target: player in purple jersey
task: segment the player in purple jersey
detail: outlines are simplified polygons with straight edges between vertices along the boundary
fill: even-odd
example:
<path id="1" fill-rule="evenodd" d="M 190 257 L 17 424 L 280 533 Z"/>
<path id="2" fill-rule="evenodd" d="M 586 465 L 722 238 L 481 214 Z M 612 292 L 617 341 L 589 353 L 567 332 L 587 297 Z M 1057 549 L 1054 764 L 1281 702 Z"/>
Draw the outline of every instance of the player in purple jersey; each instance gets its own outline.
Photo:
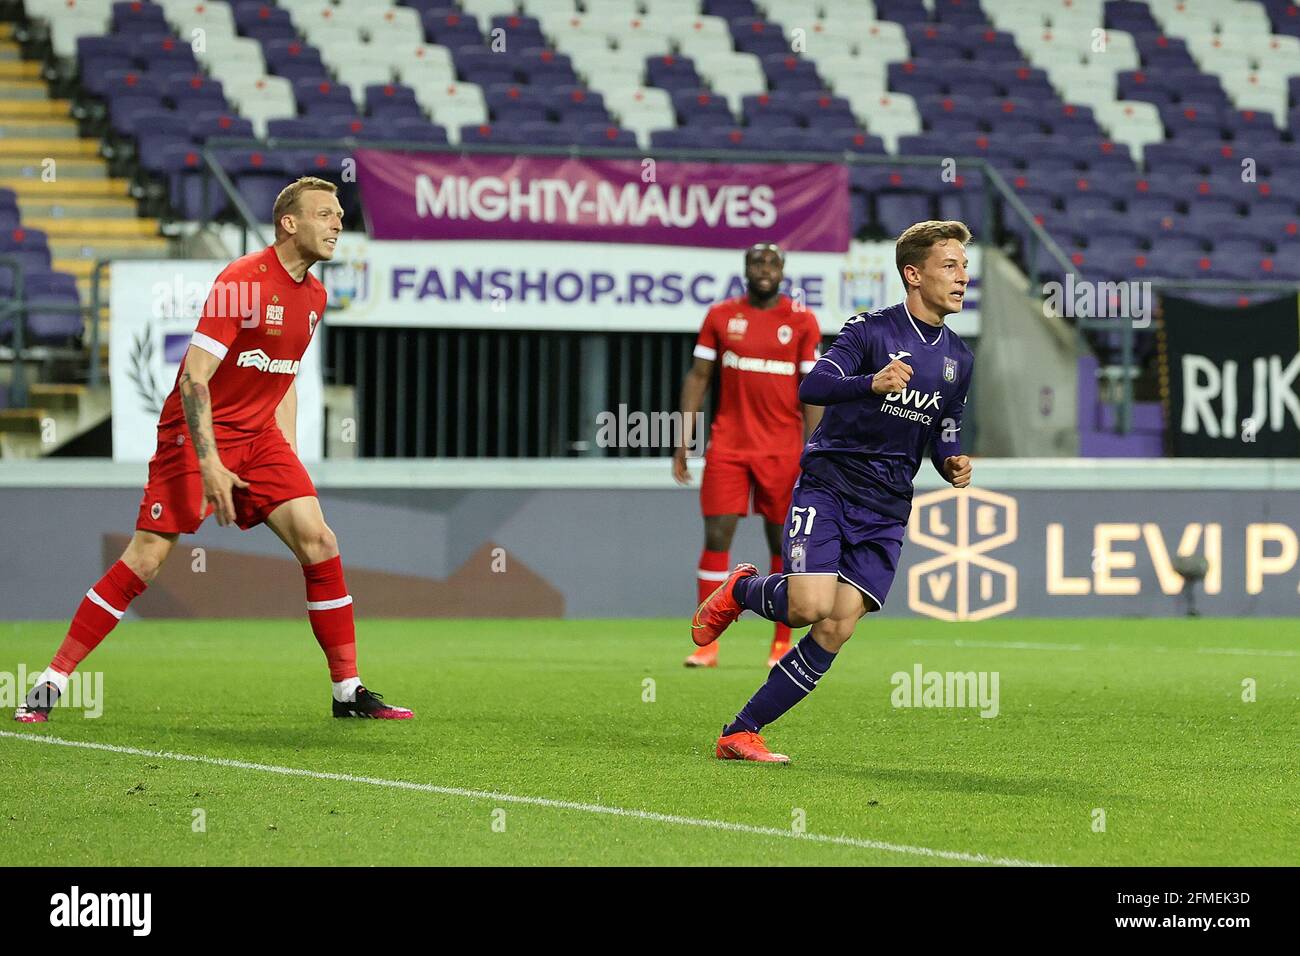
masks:
<path id="1" fill-rule="evenodd" d="M 971 464 L 960 448 L 961 422 L 973 368 L 973 354 L 943 320 L 961 310 L 969 280 L 965 247 L 972 235 L 961 221 L 926 221 L 907 228 L 896 242 L 896 264 L 907 292 L 903 302 L 877 312 L 857 314 L 846 322 L 835 342 L 799 385 L 799 401 L 827 408 L 801 455 L 801 472 L 783 530 L 783 573 L 759 576 L 754 565 L 739 565 L 696 613 L 691 626 L 696 644 L 707 645 L 747 609 L 768 619 L 811 629 L 783 658 L 717 741 L 718 758 L 785 763 L 789 757 L 769 751 L 759 732 L 812 692 L 864 614 L 882 609 L 896 571 L 913 493 L 913 481 L 928 447 L 934 468 L 957 489 L 970 485 Z"/>

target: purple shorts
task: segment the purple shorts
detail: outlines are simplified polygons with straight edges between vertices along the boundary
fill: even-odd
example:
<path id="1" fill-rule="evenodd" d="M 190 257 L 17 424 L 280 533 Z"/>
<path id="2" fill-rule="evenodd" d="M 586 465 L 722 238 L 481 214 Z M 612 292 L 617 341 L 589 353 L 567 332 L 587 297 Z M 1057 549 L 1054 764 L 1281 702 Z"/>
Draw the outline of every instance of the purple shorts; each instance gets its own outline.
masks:
<path id="1" fill-rule="evenodd" d="M 846 501 L 838 492 L 803 474 L 795 486 L 783 533 L 784 574 L 834 574 L 863 593 L 868 612 L 882 609 L 896 572 L 905 530 L 905 522 Z"/>

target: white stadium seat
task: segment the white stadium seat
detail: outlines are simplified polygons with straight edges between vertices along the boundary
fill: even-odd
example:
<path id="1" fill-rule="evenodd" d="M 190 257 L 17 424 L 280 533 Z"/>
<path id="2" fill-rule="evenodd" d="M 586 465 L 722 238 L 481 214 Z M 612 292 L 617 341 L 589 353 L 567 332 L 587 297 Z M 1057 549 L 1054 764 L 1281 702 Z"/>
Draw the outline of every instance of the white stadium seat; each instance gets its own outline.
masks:
<path id="1" fill-rule="evenodd" d="M 766 19 L 780 24 L 788 30 L 793 27 L 806 25 L 822 18 L 822 0 L 759 0 L 759 7 L 766 13 Z"/>
<path id="2" fill-rule="evenodd" d="M 408 7 L 394 7 L 377 16 L 371 15 L 361 21 L 361 30 L 371 37 L 373 43 L 376 37 L 383 37 L 385 42 L 401 42 L 421 38 L 423 34 L 423 27 L 418 11 Z"/>
<path id="3" fill-rule="evenodd" d="M 766 77 L 757 55 L 733 52 L 729 54 L 716 56 L 703 62 L 697 61 L 697 70 L 706 81 L 713 92 L 726 98 L 731 109 L 738 114 L 744 96 L 765 93 L 767 89 Z"/>
<path id="4" fill-rule="evenodd" d="M 430 115 L 435 123 L 445 128 L 450 141 L 459 143 L 459 131 L 462 126 L 483 124 L 489 122 L 489 114 L 480 88 L 474 84 L 456 83 L 441 87 L 430 87 L 416 90 L 417 99 Z"/>
<path id="5" fill-rule="evenodd" d="M 792 28 L 787 26 L 787 36 L 791 41 L 792 49 L 816 60 L 819 67 L 823 58 L 852 55 L 856 49 L 856 42 L 853 32 L 838 28 L 834 21 L 818 20 Z"/>
<path id="6" fill-rule="evenodd" d="M 711 40 L 730 49 L 734 47 L 727 21 L 720 17 L 701 15 L 670 21 L 670 34 L 679 45 Z"/>
<path id="7" fill-rule="evenodd" d="M 180 37 L 188 42 L 192 41 L 194 29 L 203 29 L 206 39 L 216 36 L 232 37 L 236 35 L 235 25 L 231 9 L 228 5 L 209 3 L 202 0 L 183 0 L 183 3 L 167 8 L 167 18 L 177 31 Z"/>
<path id="8" fill-rule="evenodd" d="M 644 0 L 645 13 L 649 17 L 663 18 L 672 21 L 695 18 L 699 16 L 701 5 L 699 0 Z"/>
<path id="9" fill-rule="evenodd" d="M 583 7 L 587 16 L 592 18 L 629 20 L 641 16 L 641 11 L 638 0 L 583 0 Z"/>
<path id="10" fill-rule="evenodd" d="M 400 82 L 411 87 L 418 92 L 421 88 L 429 86 L 445 86 L 456 82 L 455 70 L 447 64 L 433 60 L 400 60 L 395 58 L 394 62 Z"/>
<path id="11" fill-rule="evenodd" d="M 1156 105 L 1142 101 L 1121 101 L 1108 104 L 1100 104 L 1094 107 L 1094 114 L 1098 122 L 1107 132 L 1111 140 L 1128 145 L 1136 159 L 1141 161 L 1145 145 L 1162 141 L 1166 138 Z"/>
<path id="12" fill-rule="evenodd" d="M 636 89 L 644 84 L 644 64 L 640 62 L 633 62 L 617 51 L 606 49 L 586 51 L 572 60 L 574 68 L 590 87 L 604 93 L 611 90 Z"/>
<path id="13" fill-rule="evenodd" d="M 266 72 L 261 45 L 253 39 L 241 37 L 227 38 L 217 37 L 208 39 L 205 51 L 197 55 L 211 77 L 220 81 L 227 87 L 232 80 L 252 80 L 264 76 Z"/>
<path id="14" fill-rule="evenodd" d="M 857 36 L 858 56 L 877 59 L 883 62 L 903 62 L 910 59 L 910 48 L 903 28 L 900 24 L 889 21 L 875 21 L 868 24 Z"/>
<path id="15" fill-rule="evenodd" d="M 462 0 L 461 7 L 466 13 L 475 17 L 480 24 L 489 24 L 493 16 L 502 16 L 511 15 L 519 12 L 517 3 L 513 0 Z"/>
<path id="16" fill-rule="evenodd" d="M 223 81 L 225 93 L 236 107 L 241 115 L 252 123 L 256 136 L 266 136 L 266 124 L 270 119 L 291 118 L 297 115 L 296 101 L 289 81 L 282 77 L 264 76 Z"/>
<path id="17" fill-rule="evenodd" d="M 867 89 L 877 92 L 887 90 L 887 64 L 866 58 L 840 55 L 840 56 L 817 57 L 817 69 L 819 74 L 836 93 L 844 95 L 845 91 L 856 89 Z"/>

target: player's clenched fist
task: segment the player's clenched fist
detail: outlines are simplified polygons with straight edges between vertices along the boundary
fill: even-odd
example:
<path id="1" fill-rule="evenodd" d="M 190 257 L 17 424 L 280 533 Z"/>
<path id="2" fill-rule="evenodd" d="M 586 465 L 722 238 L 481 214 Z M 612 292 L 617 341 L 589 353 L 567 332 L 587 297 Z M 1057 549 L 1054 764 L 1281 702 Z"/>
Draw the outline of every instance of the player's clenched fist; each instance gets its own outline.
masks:
<path id="1" fill-rule="evenodd" d="M 972 470 L 971 460 L 968 456 L 962 455 L 960 456 L 949 456 L 944 461 L 944 474 L 947 480 L 956 488 L 962 488 L 970 485 Z"/>
<path id="2" fill-rule="evenodd" d="M 872 378 L 872 390 L 877 394 L 884 394 L 900 392 L 905 384 L 909 381 L 912 374 L 912 368 L 900 359 L 894 359 Z"/>

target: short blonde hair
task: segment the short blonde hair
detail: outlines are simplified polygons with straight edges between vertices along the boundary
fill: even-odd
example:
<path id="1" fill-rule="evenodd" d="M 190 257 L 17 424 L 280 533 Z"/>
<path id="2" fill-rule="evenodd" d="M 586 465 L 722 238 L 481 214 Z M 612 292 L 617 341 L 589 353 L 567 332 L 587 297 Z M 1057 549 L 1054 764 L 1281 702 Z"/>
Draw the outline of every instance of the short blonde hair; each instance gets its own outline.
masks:
<path id="1" fill-rule="evenodd" d="M 278 195 L 273 207 L 273 217 L 277 241 L 284 234 L 280 224 L 282 218 L 287 214 L 298 213 L 300 199 L 303 192 L 310 190 L 322 190 L 336 195 L 338 187 L 333 183 L 317 177 L 303 176 L 284 188 Z"/>
<path id="2" fill-rule="evenodd" d="M 899 237 L 896 243 L 896 267 L 903 280 L 905 291 L 908 287 L 903 268 L 907 265 L 920 267 L 926 259 L 932 246 L 938 242 L 950 239 L 956 239 L 964 245 L 970 242 L 972 235 L 968 227 L 960 221 L 938 221 L 932 220 L 917 223 L 907 228 Z"/>

